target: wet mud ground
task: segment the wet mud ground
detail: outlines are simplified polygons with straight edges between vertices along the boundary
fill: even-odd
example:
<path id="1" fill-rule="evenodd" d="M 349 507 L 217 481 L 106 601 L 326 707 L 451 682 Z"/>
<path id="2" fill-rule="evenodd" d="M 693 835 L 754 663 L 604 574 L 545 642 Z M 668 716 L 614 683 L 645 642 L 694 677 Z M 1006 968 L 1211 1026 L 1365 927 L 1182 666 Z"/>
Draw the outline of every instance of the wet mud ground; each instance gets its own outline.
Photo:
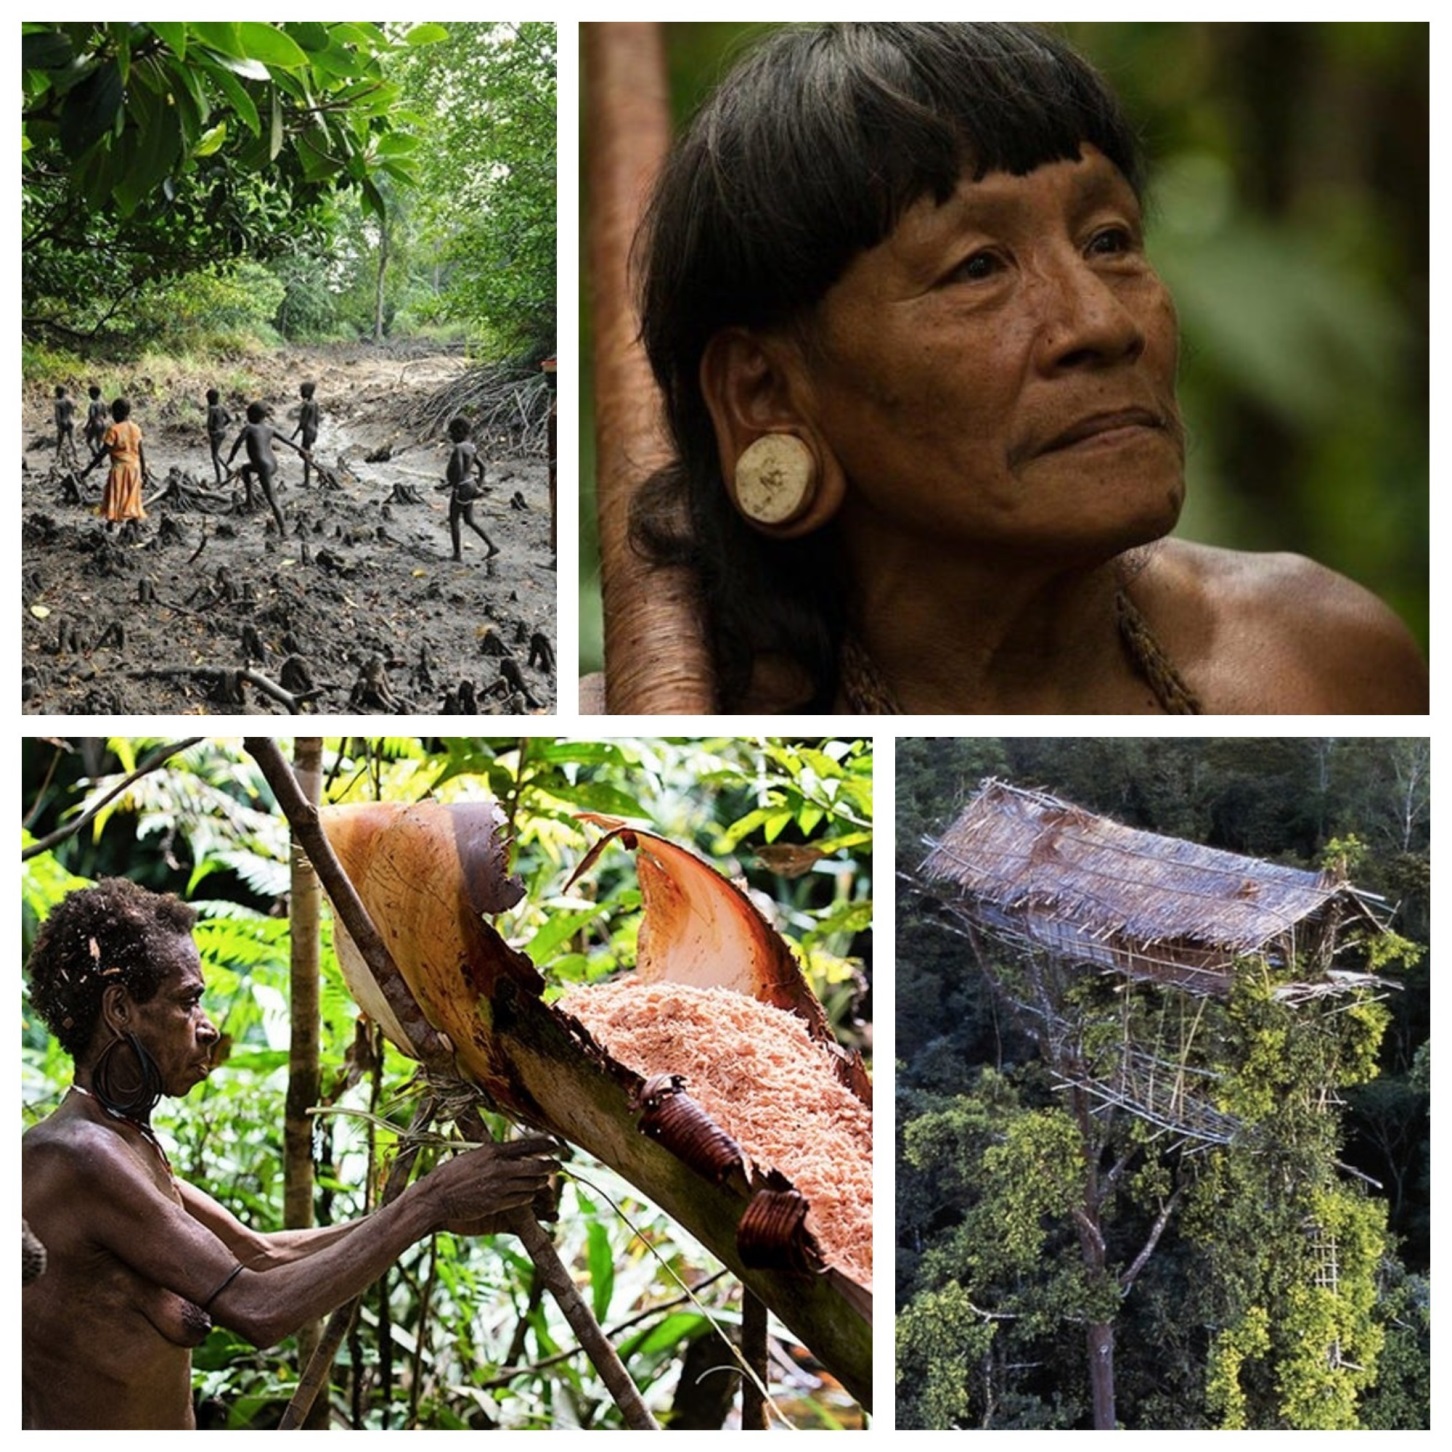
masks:
<path id="1" fill-rule="evenodd" d="M 501 552 L 487 563 L 485 543 L 465 527 L 462 564 L 452 561 L 447 494 L 437 492 L 449 453 L 446 440 L 415 440 L 403 423 L 413 407 L 465 368 L 456 356 L 400 358 L 359 347 L 280 355 L 256 389 L 284 438 L 293 431 L 299 381 L 313 377 L 324 416 L 314 455 L 331 476 L 302 488 L 302 459 L 280 446 L 277 497 L 288 527 L 280 540 L 260 490 L 247 513 L 240 478 L 217 490 L 204 429 L 206 380 L 167 380 L 167 404 L 151 404 L 139 379 L 132 416 L 143 430 L 152 501 L 172 482 L 171 498 L 147 505 L 147 521 L 108 530 L 96 511 L 108 464 L 103 460 L 82 484 L 84 503 L 67 502 L 65 481 L 54 467 L 51 398 L 41 391 L 23 399 L 22 550 L 22 699 L 25 713 L 286 714 L 292 712 L 498 714 L 551 711 L 555 708 L 556 570 L 551 550 L 546 460 L 508 457 L 505 442 L 485 438 L 486 492 L 474 514 Z M 224 390 L 224 402 L 240 427 L 247 400 Z M 82 388 L 77 411 L 78 446 L 87 401 Z M 386 448 L 392 457 L 371 463 L 364 457 Z M 185 477 L 206 492 L 198 500 Z"/>

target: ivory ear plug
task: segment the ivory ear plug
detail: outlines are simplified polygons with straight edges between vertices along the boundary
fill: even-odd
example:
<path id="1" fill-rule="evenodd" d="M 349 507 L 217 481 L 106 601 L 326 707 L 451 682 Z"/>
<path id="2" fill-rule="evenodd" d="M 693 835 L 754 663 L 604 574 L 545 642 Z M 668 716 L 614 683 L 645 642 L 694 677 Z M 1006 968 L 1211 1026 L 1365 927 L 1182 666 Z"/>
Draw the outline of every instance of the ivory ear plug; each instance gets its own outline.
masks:
<path id="1" fill-rule="evenodd" d="M 817 490 L 817 471 L 815 458 L 805 443 L 795 435 L 776 433 L 762 436 L 753 442 L 738 459 L 735 472 L 735 490 L 738 508 L 749 519 L 762 525 L 780 525 L 790 523 L 802 515 L 811 504 Z"/>

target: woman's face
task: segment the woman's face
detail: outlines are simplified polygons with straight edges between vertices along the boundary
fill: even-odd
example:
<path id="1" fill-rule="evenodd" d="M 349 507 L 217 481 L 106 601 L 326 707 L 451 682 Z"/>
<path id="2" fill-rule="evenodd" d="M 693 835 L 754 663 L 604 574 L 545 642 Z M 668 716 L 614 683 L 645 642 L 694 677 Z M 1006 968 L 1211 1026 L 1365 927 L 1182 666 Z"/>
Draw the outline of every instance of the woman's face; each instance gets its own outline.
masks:
<path id="1" fill-rule="evenodd" d="M 1178 331 L 1171 299 L 1144 254 L 1140 208 L 1121 172 L 1101 153 L 1087 145 L 1078 161 L 1047 164 L 1020 178 L 999 172 L 964 182 L 941 207 L 929 196 L 913 206 L 885 242 L 858 256 L 820 304 L 808 329 L 804 364 L 814 425 L 849 481 L 843 525 L 918 536 L 925 545 L 1068 558 L 1103 558 L 1168 532 L 1177 519 L 1183 496 L 1183 437 L 1174 395 Z"/>

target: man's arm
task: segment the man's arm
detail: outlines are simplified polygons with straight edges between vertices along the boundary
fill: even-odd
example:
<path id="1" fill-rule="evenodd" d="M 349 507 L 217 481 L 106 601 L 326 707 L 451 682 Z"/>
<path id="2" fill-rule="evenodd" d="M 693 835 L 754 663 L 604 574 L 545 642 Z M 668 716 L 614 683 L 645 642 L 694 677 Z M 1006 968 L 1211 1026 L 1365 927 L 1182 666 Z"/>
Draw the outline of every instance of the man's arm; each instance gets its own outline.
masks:
<path id="1" fill-rule="evenodd" d="M 303 1257 L 261 1270 L 250 1269 L 215 1230 L 157 1189 L 120 1137 L 105 1133 L 88 1137 L 84 1150 L 74 1145 L 51 1147 L 44 1172 L 91 1239 L 146 1278 L 203 1307 L 216 1323 L 229 1327 L 259 1346 L 270 1346 L 365 1288 L 412 1243 L 435 1230 L 449 1228 L 528 1203 L 555 1166 L 540 1156 L 550 1148 L 547 1140 L 523 1140 L 463 1153 L 409 1188 L 402 1196 Z"/>

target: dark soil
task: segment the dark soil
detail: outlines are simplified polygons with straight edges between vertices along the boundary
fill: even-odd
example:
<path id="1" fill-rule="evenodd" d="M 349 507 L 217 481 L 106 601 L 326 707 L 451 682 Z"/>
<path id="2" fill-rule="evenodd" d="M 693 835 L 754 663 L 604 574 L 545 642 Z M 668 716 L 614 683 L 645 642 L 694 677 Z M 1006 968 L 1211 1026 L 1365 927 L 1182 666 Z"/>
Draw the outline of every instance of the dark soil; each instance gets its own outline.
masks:
<path id="1" fill-rule="evenodd" d="M 240 479 L 217 489 L 203 426 L 207 380 L 166 379 L 164 405 L 146 397 L 151 380 L 139 380 L 132 402 L 151 474 L 146 521 L 109 530 L 96 513 L 106 469 L 104 460 L 81 485 L 82 503 L 54 463 L 49 396 L 41 390 L 24 399 L 22 699 L 27 714 L 514 713 L 555 709 L 556 573 L 551 550 L 546 460 L 502 457 L 503 444 L 486 438 L 487 490 L 473 512 L 502 552 L 486 563 L 484 542 L 465 528 L 462 563 L 453 562 L 443 481 L 448 442 L 409 438 L 402 422 L 412 407 L 465 370 L 463 358 L 341 348 L 288 351 L 260 365 L 260 393 L 284 437 L 294 428 L 298 382 L 315 378 L 324 416 L 313 458 L 325 467 L 304 492 L 299 456 L 279 446 L 278 498 L 288 529 L 280 540 L 261 495 L 248 513 Z M 234 419 L 243 419 L 247 398 L 223 396 Z M 78 433 L 87 402 L 81 388 Z"/>

